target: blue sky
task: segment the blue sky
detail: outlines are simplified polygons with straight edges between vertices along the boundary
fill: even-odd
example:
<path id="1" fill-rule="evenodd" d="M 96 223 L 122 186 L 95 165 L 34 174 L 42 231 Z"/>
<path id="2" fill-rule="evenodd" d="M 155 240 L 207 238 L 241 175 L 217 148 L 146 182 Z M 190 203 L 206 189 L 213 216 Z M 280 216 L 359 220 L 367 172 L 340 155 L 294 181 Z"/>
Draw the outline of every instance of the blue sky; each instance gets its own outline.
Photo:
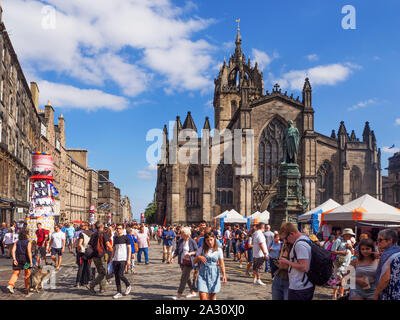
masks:
<path id="1" fill-rule="evenodd" d="M 263 69 L 265 89 L 270 89 L 277 80 L 282 87 L 297 96 L 305 76 L 309 76 L 313 89 L 313 106 L 315 110 L 315 130 L 327 135 L 343 120 L 349 133 L 354 129 L 357 137 L 361 137 L 365 121 L 369 121 L 382 151 L 383 168 L 387 168 L 387 159 L 395 151 L 400 151 L 400 113 L 397 103 L 400 80 L 396 71 L 400 69 L 400 44 L 398 40 L 400 21 L 397 17 L 400 7 L 397 0 L 377 1 L 356 0 L 344 1 L 309 0 L 305 1 L 232 1 L 112 0 L 47 0 L 2 0 L 3 18 L 28 81 L 36 81 L 39 85 L 41 106 L 50 100 L 55 108 L 56 115 L 65 114 L 67 134 L 67 148 L 87 148 L 89 167 L 110 170 L 111 179 L 131 200 L 136 218 L 152 199 L 156 182 L 156 172 L 146 161 L 145 153 L 150 143 L 144 140 L 149 129 L 160 128 L 178 115 L 184 120 L 189 109 L 198 128 L 202 127 L 206 115 L 214 124 L 213 109 L 210 103 L 213 97 L 213 80 L 217 75 L 221 63 L 233 53 L 237 18 L 241 19 L 242 50 L 254 62 L 256 58 Z M 344 30 L 341 25 L 343 6 L 351 4 L 356 8 L 356 30 Z M 393 143 L 395 148 L 388 150 Z"/>

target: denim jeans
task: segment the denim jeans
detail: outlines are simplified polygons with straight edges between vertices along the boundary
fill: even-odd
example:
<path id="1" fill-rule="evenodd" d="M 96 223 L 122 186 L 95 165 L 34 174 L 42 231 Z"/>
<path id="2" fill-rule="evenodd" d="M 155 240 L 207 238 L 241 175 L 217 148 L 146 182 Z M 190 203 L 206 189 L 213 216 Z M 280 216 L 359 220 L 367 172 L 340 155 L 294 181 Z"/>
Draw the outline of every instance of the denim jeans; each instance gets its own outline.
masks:
<path id="1" fill-rule="evenodd" d="M 227 240 L 226 243 L 226 258 L 230 258 L 231 242 L 231 240 Z"/>
<path id="2" fill-rule="evenodd" d="M 272 300 L 288 300 L 288 294 L 289 282 L 288 280 L 284 280 L 280 278 L 276 275 L 273 280 L 272 287 Z"/>
<path id="3" fill-rule="evenodd" d="M 269 259 L 265 260 L 265 272 L 268 272 L 269 270 Z"/>
<path id="4" fill-rule="evenodd" d="M 274 273 L 278 270 L 278 267 L 274 264 L 273 260 L 274 260 L 273 258 L 269 258 L 269 265 L 271 273 L 271 277 L 273 278 L 274 277 Z"/>
<path id="5" fill-rule="evenodd" d="M 148 252 L 148 248 L 139 248 L 137 255 L 137 260 L 140 264 L 141 263 L 141 259 L 142 251 L 144 254 L 146 264 L 148 261 L 149 263 Z"/>

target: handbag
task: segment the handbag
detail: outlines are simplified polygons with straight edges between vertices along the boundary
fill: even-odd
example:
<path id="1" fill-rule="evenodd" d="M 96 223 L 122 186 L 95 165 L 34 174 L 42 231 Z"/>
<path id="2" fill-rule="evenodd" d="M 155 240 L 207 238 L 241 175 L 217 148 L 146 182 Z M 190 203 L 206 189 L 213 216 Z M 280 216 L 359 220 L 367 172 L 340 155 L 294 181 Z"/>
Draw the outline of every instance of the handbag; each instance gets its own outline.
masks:
<path id="1" fill-rule="evenodd" d="M 192 267 L 193 265 L 192 266 L 192 262 L 191 258 L 187 259 L 185 257 L 182 261 L 182 265 L 185 266 Z"/>

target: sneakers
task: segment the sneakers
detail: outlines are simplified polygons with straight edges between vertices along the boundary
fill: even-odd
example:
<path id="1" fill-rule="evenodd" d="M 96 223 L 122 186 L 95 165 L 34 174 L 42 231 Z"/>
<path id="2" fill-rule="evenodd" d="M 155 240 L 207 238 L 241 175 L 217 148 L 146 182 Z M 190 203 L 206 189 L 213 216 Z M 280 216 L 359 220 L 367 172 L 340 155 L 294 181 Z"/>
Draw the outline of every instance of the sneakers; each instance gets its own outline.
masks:
<path id="1" fill-rule="evenodd" d="M 242 268 L 243 267 L 241 263 L 239 266 L 239 268 Z"/>
<path id="2" fill-rule="evenodd" d="M 191 293 L 187 295 L 186 294 L 186 298 L 190 298 L 198 296 L 195 294 L 191 294 Z"/>
<path id="3" fill-rule="evenodd" d="M 113 297 L 114 299 L 118 299 L 124 296 L 120 293 L 118 293 L 114 295 Z"/>
<path id="4" fill-rule="evenodd" d="M 267 285 L 260 280 L 256 280 L 258 281 L 256 283 L 260 285 L 266 286 Z"/>
<path id="5" fill-rule="evenodd" d="M 253 282 L 255 284 L 257 284 L 257 279 L 254 279 Z"/>
<path id="6" fill-rule="evenodd" d="M 12 294 L 14 294 L 14 290 L 12 286 L 8 285 L 10 286 L 7 286 L 8 291 Z"/>
<path id="7" fill-rule="evenodd" d="M 173 296 L 172 299 L 175 300 L 180 300 L 182 299 L 176 296 Z"/>
<path id="8" fill-rule="evenodd" d="M 130 293 L 132 288 L 130 287 L 132 286 L 129 286 L 126 288 L 125 295 L 129 295 L 129 293 Z"/>

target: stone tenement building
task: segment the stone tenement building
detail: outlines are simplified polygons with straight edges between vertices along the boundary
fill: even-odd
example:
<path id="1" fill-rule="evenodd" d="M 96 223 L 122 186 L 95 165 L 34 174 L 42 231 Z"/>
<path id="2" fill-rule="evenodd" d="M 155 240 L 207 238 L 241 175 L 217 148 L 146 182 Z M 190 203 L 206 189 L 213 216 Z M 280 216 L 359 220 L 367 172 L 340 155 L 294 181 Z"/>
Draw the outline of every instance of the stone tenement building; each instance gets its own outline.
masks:
<path id="1" fill-rule="evenodd" d="M 263 74 L 259 69 L 256 61 L 254 67 L 249 59 L 246 64 L 246 58 L 241 49 L 241 38 L 238 30 L 235 51 L 228 63 L 224 62 L 215 81 L 214 104 L 215 128 L 222 132 L 226 129 L 239 129 L 244 135 L 246 129 L 252 129 L 254 133 L 254 151 L 245 157 L 246 163 L 254 163 L 248 173 L 237 175 L 235 170 L 241 167 L 238 163 L 224 163 L 223 150 L 232 139 L 227 139 L 207 150 L 209 155 L 201 153 L 201 138 L 192 139 L 188 137 L 187 130 L 191 129 L 200 135 L 189 111 L 183 125 L 177 116 L 172 140 L 168 138 L 168 131 L 165 125 L 162 159 L 158 166 L 158 176 L 155 197 L 157 204 L 157 220 L 162 223 L 166 216 L 168 223 L 195 223 L 203 219 L 211 223 L 213 217 L 226 210 L 233 208 L 243 215 L 248 216 L 255 212 L 270 209 L 277 191 L 278 169 L 282 159 L 282 136 L 288 125 L 288 120 L 292 120 L 299 131 L 301 139 L 299 147 L 298 162 L 301 171 L 303 191 L 311 209 L 331 198 L 340 203 L 345 203 L 365 193 L 380 199 L 382 187 L 380 152 L 377 148 L 375 135 L 367 121 L 360 141 L 353 130 L 350 135 L 342 121 L 337 132 L 333 129 L 330 137 L 314 131 L 314 121 L 315 111 L 312 101 L 312 89 L 309 79 L 305 80 L 301 99 L 282 91 L 278 83 L 271 91 L 264 91 Z M 170 163 L 180 151 L 190 157 L 192 152 L 188 150 L 188 144 L 197 149 L 199 155 L 192 155 L 197 164 Z M 210 159 L 213 150 L 217 150 L 220 158 L 215 165 Z M 184 136 L 177 147 L 171 147 L 179 134 Z M 210 129 L 210 122 L 206 117 L 203 128 Z M 246 140 L 242 138 L 242 150 L 246 150 Z M 208 164 L 202 164 L 201 157 L 209 160 Z M 185 143 L 185 137 L 190 141 Z"/>
<path id="2" fill-rule="evenodd" d="M 29 208 L 30 188 L 29 178 L 31 174 L 32 164 L 31 152 L 36 151 L 51 153 L 54 159 L 54 184 L 60 193 L 55 198 L 56 205 L 55 216 L 56 221 L 88 220 L 90 205 L 94 205 L 97 212 L 98 184 L 98 177 L 96 171 L 87 167 L 87 151 L 79 149 L 66 149 L 65 122 L 63 115 L 58 118 L 58 125 L 54 124 L 54 109 L 50 101 L 43 109 L 39 109 L 39 88 L 35 82 L 31 82 L 29 87 L 5 27 L 2 21 L 2 9 L 0 5 L 0 150 L 0 222 L 11 223 L 25 218 Z M 117 210 L 122 212 L 119 188 L 115 195 L 119 196 Z M 122 221 L 122 214 L 119 213 L 118 219 Z"/>
<path id="3" fill-rule="evenodd" d="M 383 201 L 395 207 L 400 208 L 400 152 L 398 152 L 388 159 L 389 161 L 388 172 L 388 176 L 383 176 Z"/>

